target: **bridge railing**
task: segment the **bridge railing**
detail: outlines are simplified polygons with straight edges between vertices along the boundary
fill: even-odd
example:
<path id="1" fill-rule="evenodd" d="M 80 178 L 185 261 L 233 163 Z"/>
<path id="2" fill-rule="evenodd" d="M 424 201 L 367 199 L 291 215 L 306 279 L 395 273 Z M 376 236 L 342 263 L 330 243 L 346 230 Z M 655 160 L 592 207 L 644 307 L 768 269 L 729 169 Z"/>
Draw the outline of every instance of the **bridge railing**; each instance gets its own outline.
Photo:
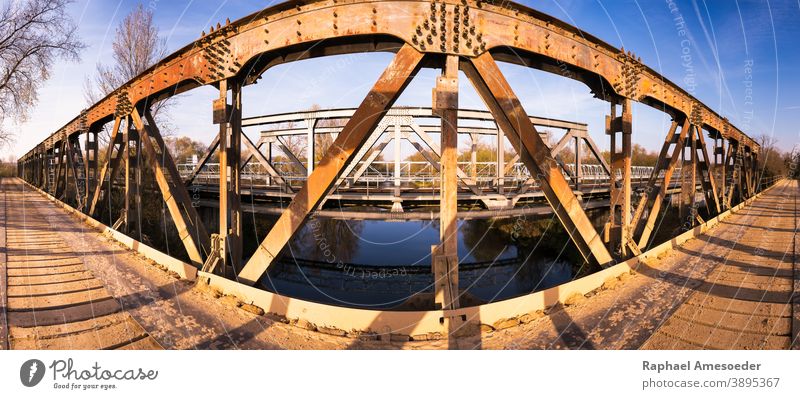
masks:
<path id="1" fill-rule="evenodd" d="M 356 187 L 380 189 L 400 185 L 406 187 L 436 187 L 440 181 L 440 175 L 435 166 L 425 161 L 409 161 L 405 160 L 396 164 L 394 161 L 373 161 L 360 176 L 349 176 L 344 179 L 349 187 Z M 457 162 L 461 170 L 470 171 L 470 167 L 475 166 L 474 173 L 466 172 L 468 177 L 482 188 L 496 188 L 500 181 L 505 185 L 514 186 L 529 183 L 535 188 L 536 182 L 529 182 L 531 176 L 524 164 L 518 161 L 509 167 L 509 172 L 501 177 L 497 174 L 497 162 Z M 219 163 L 205 163 L 197 173 L 193 174 L 197 164 L 189 163 L 177 164 L 181 178 L 187 179 L 194 176 L 193 184 L 211 185 L 219 182 Z M 255 186 L 262 187 L 278 186 L 275 181 L 265 168 L 258 164 L 249 163 L 242 167 L 241 178 Z M 581 164 L 580 183 L 592 185 L 608 184 L 610 178 L 601 164 Z M 292 163 L 279 161 L 272 164 L 281 177 L 291 185 L 299 187 L 307 181 L 307 176 L 297 172 Z M 631 170 L 632 182 L 636 184 L 643 183 L 650 178 L 654 167 L 646 166 L 634 166 Z M 575 181 L 577 175 L 575 164 L 566 164 L 567 170 L 561 172 L 567 180 Z M 617 172 L 617 178 L 622 179 L 621 173 Z"/>

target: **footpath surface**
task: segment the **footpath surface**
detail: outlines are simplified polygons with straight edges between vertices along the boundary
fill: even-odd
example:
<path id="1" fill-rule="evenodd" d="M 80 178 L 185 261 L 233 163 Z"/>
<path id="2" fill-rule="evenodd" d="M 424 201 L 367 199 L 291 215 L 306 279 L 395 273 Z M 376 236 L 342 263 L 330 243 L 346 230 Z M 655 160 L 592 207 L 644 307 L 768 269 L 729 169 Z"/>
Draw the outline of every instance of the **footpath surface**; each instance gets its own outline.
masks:
<path id="1" fill-rule="evenodd" d="M 0 181 L 0 248 L 0 296 L 3 304 L 0 343 L 12 349 L 79 348 L 256 349 L 380 349 L 384 348 L 439 349 L 454 348 L 469 349 L 577 348 L 588 349 L 685 348 L 788 348 L 797 334 L 797 313 L 792 311 L 791 298 L 797 298 L 794 268 L 798 182 L 784 181 L 710 231 L 689 241 L 665 256 L 639 265 L 635 274 L 629 275 L 582 301 L 520 318 L 525 322 L 508 328 L 458 338 L 457 342 L 435 341 L 381 341 L 365 336 L 338 336 L 311 330 L 268 316 L 251 313 L 232 297 L 221 297 L 212 291 L 164 272 L 147 260 L 86 225 L 14 178 Z"/>

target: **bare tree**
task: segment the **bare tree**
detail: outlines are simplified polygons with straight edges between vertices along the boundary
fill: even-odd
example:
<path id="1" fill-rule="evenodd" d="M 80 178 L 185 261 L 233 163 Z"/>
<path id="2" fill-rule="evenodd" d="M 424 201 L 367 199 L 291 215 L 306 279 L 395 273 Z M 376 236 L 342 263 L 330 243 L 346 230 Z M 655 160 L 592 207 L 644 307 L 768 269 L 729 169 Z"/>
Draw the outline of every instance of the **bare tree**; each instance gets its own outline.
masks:
<path id="1" fill-rule="evenodd" d="M 781 153 L 777 146 L 778 140 L 773 135 L 761 134 L 756 139 L 760 146 L 760 151 L 758 158 L 761 169 L 761 174 L 768 177 L 779 175 L 786 175 L 788 171 L 786 162 L 785 161 L 785 154 Z"/>
<path id="2" fill-rule="evenodd" d="M 159 37 L 159 30 L 153 21 L 153 12 L 140 4 L 126 16 L 116 29 L 115 38 L 112 46 L 113 50 L 112 62 L 109 66 L 98 63 L 94 79 L 87 78 L 84 85 L 84 94 L 88 104 L 93 104 L 140 74 L 166 56 L 166 42 Z M 168 99 L 151 105 L 151 110 L 163 134 L 169 134 L 172 129 L 167 110 L 173 102 Z M 100 138 L 103 143 L 107 143 L 110 133 L 106 129 Z"/>
<path id="3" fill-rule="evenodd" d="M 78 38 L 76 25 L 68 15 L 66 8 L 70 1 L 66 0 L 24 0 L 20 1 L 5 1 L 0 7 L 0 148 L 12 140 L 12 134 L 2 129 L 2 124 L 7 118 L 23 122 L 28 116 L 28 112 L 38 99 L 38 91 L 45 80 L 49 78 L 53 62 L 60 59 L 75 61 L 79 60 L 79 52 L 84 46 Z"/>
<path id="4" fill-rule="evenodd" d="M 335 139 L 334 133 L 324 133 L 322 134 L 316 134 L 314 138 L 315 142 L 315 161 L 319 162 L 332 145 Z M 324 128 L 343 127 L 346 123 L 348 119 L 326 119 L 318 122 L 316 126 L 319 128 Z M 321 105 L 314 103 L 307 111 L 316 111 L 321 110 Z"/>

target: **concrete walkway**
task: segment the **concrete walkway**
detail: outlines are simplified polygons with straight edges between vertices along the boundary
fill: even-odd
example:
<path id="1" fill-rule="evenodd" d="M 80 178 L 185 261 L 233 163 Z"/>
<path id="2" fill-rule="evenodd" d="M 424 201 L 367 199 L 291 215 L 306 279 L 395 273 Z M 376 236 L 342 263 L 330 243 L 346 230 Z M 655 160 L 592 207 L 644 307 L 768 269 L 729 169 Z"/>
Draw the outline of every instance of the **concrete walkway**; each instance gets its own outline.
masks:
<path id="1" fill-rule="evenodd" d="M 4 328 L 4 344 L 10 349 L 161 349 L 160 345 L 138 324 L 105 287 L 102 281 L 92 275 L 60 233 L 69 227 L 51 224 L 39 211 L 44 199 L 22 191 L 22 185 L 10 180 L 3 180 L 0 194 L 2 198 L 1 211 L 4 260 L 2 280 Z"/>
<path id="2" fill-rule="evenodd" d="M 171 349 L 248 349 L 271 348 L 307 349 L 384 348 L 435 349 L 565 348 L 604 349 L 665 348 L 786 348 L 797 335 L 797 315 L 788 304 L 797 286 L 792 264 L 795 254 L 796 209 L 793 201 L 798 192 L 796 182 L 783 182 L 706 234 L 688 242 L 661 259 L 638 265 L 637 273 L 622 280 L 613 289 L 603 290 L 581 302 L 524 318 L 524 325 L 463 337 L 451 345 L 444 341 L 385 342 L 363 337 L 337 336 L 308 330 L 269 317 L 248 312 L 231 297 L 218 298 L 213 292 L 176 278 L 65 213 L 32 189 L 26 188 L 16 180 L 7 179 L 2 181 L 4 211 L 0 241 L 9 235 L 9 247 L 0 253 L 0 267 L 6 267 L 3 258 L 8 254 L 9 331 L 11 348 L 71 347 L 77 341 L 84 347 L 129 347 L 129 343 L 140 342 Z M 75 272 L 81 282 L 53 280 L 53 291 L 34 285 L 33 270 L 46 270 L 45 275 L 65 276 Z M 46 325 L 29 323 L 33 314 L 49 306 L 59 310 Z M 106 336 L 112 326 L 125 333 Z M 0 281 L 0 294 L 5 295 L 5 281 Z M 67 314 L 84 314 L 71 321 Z"/>
<path id="3" fill-rule="evenodd" d="M 526 325 L 483 335 L 483 348 L 571 348 L 575 349 L 704 348 L 734 349 L 745 348 L 788 348 L 793 340 L 797 343 L 798 312 L 791 312 L 790 300 L 793 289 L 797 300 L 797 284 L 794 280 L 793 261 L 797 253 L 795 241 L 797 217 L 795 201 L 798 191 L 797 181 L 783 181 L 745 208 L 705 234 L 687 242 L 661 259 L 639 265 L 636 274 L 622 282 L 614 289 L 600 292 L 581 303 L 554 311 Z"/>

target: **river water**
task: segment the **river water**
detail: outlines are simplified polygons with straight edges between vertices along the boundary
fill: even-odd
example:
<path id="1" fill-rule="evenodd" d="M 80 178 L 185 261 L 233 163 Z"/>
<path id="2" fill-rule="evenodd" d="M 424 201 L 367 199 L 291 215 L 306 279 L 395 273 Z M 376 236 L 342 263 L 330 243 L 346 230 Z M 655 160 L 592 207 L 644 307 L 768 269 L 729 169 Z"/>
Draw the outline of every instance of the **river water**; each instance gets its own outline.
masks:
<path id="1" fill-rule="evenodd" d="M 263 287 L 271 291 L 309 300 L 359 307 L 375 308 L 425 309 L 433 306 L 433 276 L 431 272 L 431 247 L 439 242 L 439 221 L 359 221 L 316 218 L 308 221 L 290 243 L 277 264 L 261 280 Z M 458 226 L 459 284 L 461 295 L 461 306 L 485 303 L 513 297 L 558 285 L 595 270 L 585 264 L 556 219 L 505 218 L 497 219 L 459 220 Z"/>
<path id="2" fill-rule="evenodd" d="M 292 297 L 343 306 L 386 309 L 433 309 L 433 277 L 431 271 L 431 247 L 439 242 L 439 221 L 387 221 L 310 218 L 280 255 L 278 260 L 259 282 L 262 288 Z M 496 219 L 458 220 L 458 238 L 460 306 L 467 306 L 503 300 L 555 286 L 598 271 L 597 267 L 585 263 L 558 220 L 552 216 L 521 216 Z M 171 222 L 166 223 L 167 209 L 147 206 L 142 219 L 142 235 L 136 238 L 170 255 L 188 260 Z M 276 220 L 275 216 L 244 212 L 243 217 L 244 255 L 249 258 Z M 653 242 L 658 244 L 681 232 L 682 221 L 675 206 L 665 206 L 657 224 Z M 209 232 L 218 231 L 218 210 L 214 208 L 199 208 L 200 215 Z M 610 215 L 605 209 L 586 212 L 599 233 Z M 110 224 L 117 218 L 101 207 L 99 219 Z M 707 221 L 708 217 L 701 205 L 698 214 Z M 159 203 L 157 197 L 145 203 Z M 114 210 L 121 206 L 115 203 Z"/>

